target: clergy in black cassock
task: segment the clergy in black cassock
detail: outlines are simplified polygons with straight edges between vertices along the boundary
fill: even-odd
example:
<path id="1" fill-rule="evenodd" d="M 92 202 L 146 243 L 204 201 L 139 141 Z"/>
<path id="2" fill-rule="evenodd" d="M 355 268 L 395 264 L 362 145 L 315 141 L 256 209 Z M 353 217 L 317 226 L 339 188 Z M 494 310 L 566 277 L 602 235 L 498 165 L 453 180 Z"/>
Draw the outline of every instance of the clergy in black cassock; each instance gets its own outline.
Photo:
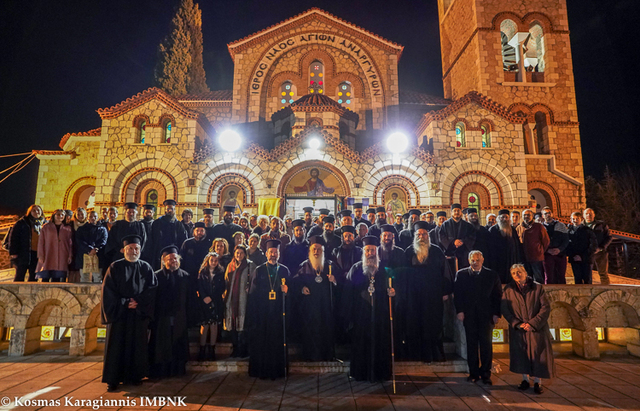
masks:
<path id="1" fill-rule="evenodd" d="M 369 227 L 368 234 L 369 235 L 376 237 L 380 239 L 383 231 L 382 227 L 387 225 L 386 215 L 386 211 L 385 207 L 377 207 L 376 212 L 377 218 L 374 224 Z M 392 231 L 394 234 L 395 243 L 399 245 L 399 240 L 398 233 L 395 227 L 391 226 Z"/>
<path id="2" fill-rule="evenodd" d="M 304 223 L 305 235 L 310 231 L 312 227 L 316 226 L 316 225 L 313 221 L 313 212 L 314 208 L 312 207 L 305 207 L 303 208 L 304 214 L 304 220 L 303 218 Z"/>
<path id="3" fill-rule="evenodd" d="M 324 229 L 324 218 L 330 214 L 330 209 L 319 209 L 319 214 L 318 218 L 317 223 L 307 230 L 306 235 L 308 239 L 313 236 L 322 236 Z M 306 217 L 306 212 L 305 215 Z"/>
<path id="4" fill-rule="evenodd" d="M 389 287 L 388 277 L 379 265 L 379 259 L 377 253 L 378 238 L 368 235 L 363 241 L 364 249 L 362 260 L 356 263 L 347 274 L 341 301 L 341 311 L 351 339 L 350 375 L 357 381 L 368 381 L 373 382 L 390 379 L 392 373 L 391 354 L 391 342 L 389 298 L 395 296 L 395 290 Z"/>
<path id="5" fill-rule="evenodd" d="M 523 254 L 522 244 L 517 233 L 516 229 L 512 227 L 510 220 L 510 212 L 506 208 L 499 211 L 497 223 L 489 229 L 489 252 L 485 259 L 485 266 L 497 272 L 503 285 L 506 284 L 511 280 L 510 271 L 510 267 L 514 264 L 523 262 Z"/>
<path id="6" fill-rule="evenodd" d="M 355 245 L 355 228 L 349 224 L 342 227 L 342 245 L 332 250 L 331 260 L 337 269 L 335 274 L 337 285 L 334 298 L 335 302 L 340 302 L 343 287 L 346 275 L 354 264 L 361 260 L 362 256 L 362 248 Z M 336 342 L 339 344 L 346 344 L 348 341 L 342 321 L 340 310 L 336 308 L 334 318 L 336 322 L 335 332 Z"/>
<path id="7" fill-rule="evenodd" d="M 308 259 L 301 264 L 297 273 L 292 282 L 292 291 L 296 308 L 297 319 L 295 319 L 301 339 L 303 358 L 307 361 L 328 361 L 334 359 L 334 291 L 337 284 L 333 273 L 335 269 L 332 263 L 324 258 L 324 241 L 321 236 L 313 236 L 309 238 L 310 245 Z"/>
<path id="8" fill-rule="evenodd" d="M 288 292 L 288 286 L 290 274 L 286 266 L 278 263 L 280 256 L 279 249 L 282 243 L 278 240 L 268 240 L 266 246 L 267 262 L 257 267 L 248 295 L 246 327 L 248 332 L 250 357 L 249 362 L 249 375 L 253 377 L 274 379 L 284 377 L 288 366 L 286 340 L 286 334 L 288 317 L 286 313 L 289 309 L 289 300 L 286 296 Z"/>
<path id="9" fill-rule="evenodd" d="M 200 311 L 199 306 L 200 305 L 197 294 L 197 280 L 200 269 L 204 259 L 208 253 L 211 246 L 211 242 L 206 235 L 206 225 L 202 222 L 195 222 L 193 231 L 194 237 L 190 238 L 183 242 L 180 252 L 182 260 L 180 264 L 182 269 L 188 273 L 189 288 L 187 300 L 187 314 L 188 326 L 192 327 L 198 324 Z"/>
<path id="10" fill-rule="evenodd" d="M 187 321 L 187 299 L 189 288 L 189 274 L 180 268 L 179 251 L 176 246 L 167 246 L 162 251 L 162 269 L 155 272 L 158 283 L 156 294 L 156 304 L 154 318 L 151 322 L 150 327 L 149 354 L 150 358 L 150 377 L 159 378 L 184 375 L 186 371 L 186 363 L 189 357 L 189 347 Z"/>
<path id="11" fill-rule="evenodd" d="M 426 362 L 439 361 L 444 361 L 444 352 L 442 339 L 444 300 L 452 293 L 453 279 L 444 255 L 440 248 L 430 244 L 426 221 L 420 221 L 414 225 L 416 229 L 413 245 L 408 248 L 405 253 L 408 269 L 404 274 L 404 289 L 407 294 L 403 306 L 403 310 L 399 315 L 404 323 L 404 329 L 406 333 L 407 358 Z"/>
<path id="12" fill-rule="evenodd" d="M 164 201 L 165 209 L 165 215 L 155 220 L 152 226 L 152 236 L 151 245 L 154 251 L 153 256 L 153 261 L 148 261 L 156 271 L 161 265 L 161 250 L 170 245 L 175 245 L 180 248 L 183 242 L 188 238 L 186 231 L 182 222 L 176 219 L 175 214 L 176 201 L 169 199 Z"/>
<path id="13" fill-rule="evenodd" d="M 470 224 L 462 219 L 462 209 L 461 205 L 456 203 L 451 205 L 451 218 L 445 221 L 440 228 L 439 236 L 440 243 L 442 244 L 445 255 L 450 258 L 451 271 L 455 273 L 459 269 L 465 268 L 469 265 L 468 258 L 468 254 L 473 248 L 476 237 L 476 232 Z M 457 270 L 454 259 L 457 260 Z"/>
<path id="14" fill-rule="evenodd" d="M 358 224 L 363 223 L 369 227 L 371 224 L 367 219 L 363 217 L 363 204 L 361 203 L 354 203 L 353 208 L 354 206 L 353 215 L 354 213 L 353 220 L 353 227 L 357 227 Z"/>
<path id="15" fill-rule="evenodd" d="M 203 216 L 202 221 L 205 225 L 206 236 L 208 241 L 213 242 L 215 239 L 214 234 L 214 223 L 213 216 L 214 210 L 211 208 L 203 208 Z"/>
<path id="16" fill-rule="evenodd" d="M 408 228 L 403 230 L 399 234 L 399 242 L 398 246 L 404 250 L 406 250 L 413 242 L 415 228 L 414 230 L 414 226 L 415 222 L 419 221 L 421 213 L 419 209 L 413 209 L 409 211 L 409 215 Z"/>
<path id="17" fill-rule="evenodd" d="M 341 246 L 342 240 L 339 236 L 334 233 L 335 223 L 335 218 L 331 215 L 323 218 L 323 230 L 322 235 L 324 242 L 324 250 L 325 260 L 331 260 L 333 250 Z"/>
<path id="18" fill-rule="evenodd" d="M 121 382 L 138 385 L 148 373 L 148 338 L 147 333 L 149 321 L 153 318 L 157 280 L 151 266 L 147 263 L 139 259 L 141 238 L 136 235 L 124 237 L 123 242 L 125 258 L 111 264 L 103 280 L 101 310 L 102 323 L 107 325 L 102 381 L 108 384 L 108 391 L 114 391 Z"/>
<path id="19" fill-rule="evenodd" d="M 395 236 L 396 232 L 394 227 L 388 223 L 381 226 L 382 232 L 380 236 L 380 246 L 378 250 L 380 259 L 380 264 L 386 267 L 392 268 L 394 269 L 405 265 L 406 260 L 404 256 L 404 250 L 401 248 L 396 246 L 396 241 Z"/>
<path id="20" fill-rule="evenodd" d="M 143 208 L 143 217 L 140 221 L 143 225 L 145 230 L 146 238 L 151 241 L 152 235 L 152 225 L 154 221 L 155 206 L 152 204 L 145 204 Z M 153 252 L 150 242 L 149 246 L 143 249 L 141 253 L 141 259 L 148 262 L 152 260 L 153 256 Z"/>
<path id="21" fill-rule="evenodd" d="M 282 252 L 282 263 L 288 268 L 290 273 L 296 273 L 299 267 L 308 257 L 309 244 L 305 237 L 304 220 L 300 219 L 292 220 L 293 230 L 293 236 L 291 242 L 286 246 Z"/>
<path id="22" fill-rule="evenodd" d="M 137 220 L 137 203 L 129 202 L 124 204 L 125 210 L 125 219 L 117 221 L 114 223 L 108 233 L 107 243 L 105 247 L 105 257 L 107 265 L 124 257 L 122 251 L 122 239 L 127 236 L 132 235 L 138 235 L 141 239 L 141 253 L 144 253 L 148 245 L 146 231 L 143 223 Z"/>
<path id="23" fill-rule="evenodd" d="M 467 213 L 467 217 L 469 222 L 472 226 L 476 232 L 476 240 L 474 244 L 473 249 L 482 252 L 483 255 L 488 255 L 489 251 L 489 234 L 487 228 L 480 224 L 479 219 L 478 213 L 476 208 L 466 208 Z"/>
<path id="24" fill-rule="evenodd" d="M 223 206 L 223 222 L 217 224 L 213 227 L 212 234 L 213 239 L 220 238 L 224 238 L 227 242 L 229 246 L 229 252 L 232 256 L 234 251 L 235 246 L 235 242 L 233 237 L 236 232 L 243 232 L 243 228 L 238 225 L 233 223 L 233 213 L 236 207 L 232 206 Z"/>

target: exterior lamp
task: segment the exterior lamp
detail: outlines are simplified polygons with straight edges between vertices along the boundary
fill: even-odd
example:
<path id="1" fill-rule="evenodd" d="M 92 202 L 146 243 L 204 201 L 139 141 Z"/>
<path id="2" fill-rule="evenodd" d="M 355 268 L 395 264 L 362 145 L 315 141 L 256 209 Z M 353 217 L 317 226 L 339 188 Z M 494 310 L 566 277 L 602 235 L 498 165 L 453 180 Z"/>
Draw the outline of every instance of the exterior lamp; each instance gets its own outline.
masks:
<path id="1" fill-rule="evenodd" d="M 308 143 L 310 149 L 314 150 L 318 150 L 319 149 L 321 144 L 320 140 L 316 137 L 314 137 L 310 139 Z"/>
<path id="2" fill-rule="evenodd" d="M 242 143 L 242 139 L 240 135 L 236 131 L 229 129 L 222 131 L 219 136 L 218 141 L 221 147 L 225 151 L 230 152 L 234 152 L 240 149 Z"/>
<path id="3" fill-rule="evenodd" d="M 387 147 L 391 153 L 396 154 L 402 153 L 407 149 L 408 143 L 408 139 L 402 132 L 396 132 L 392 134 L 387 138 Z"/>

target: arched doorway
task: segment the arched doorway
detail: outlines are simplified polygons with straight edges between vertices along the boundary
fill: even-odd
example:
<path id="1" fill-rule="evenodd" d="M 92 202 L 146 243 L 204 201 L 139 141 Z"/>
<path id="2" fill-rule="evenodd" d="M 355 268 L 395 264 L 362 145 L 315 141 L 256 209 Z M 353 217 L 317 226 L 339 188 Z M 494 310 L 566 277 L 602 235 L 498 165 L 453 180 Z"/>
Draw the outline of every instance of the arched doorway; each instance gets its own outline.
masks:
<path id="1" fill-rule="evenodd" d="M 87 210 L 93 209 L 95 206 L 95 186 L 90 185 L 86 186 L 82 186 L 75 192 L 72 200 L 71 209 L 74 210 L 79 207 L 81 207 Z"/>

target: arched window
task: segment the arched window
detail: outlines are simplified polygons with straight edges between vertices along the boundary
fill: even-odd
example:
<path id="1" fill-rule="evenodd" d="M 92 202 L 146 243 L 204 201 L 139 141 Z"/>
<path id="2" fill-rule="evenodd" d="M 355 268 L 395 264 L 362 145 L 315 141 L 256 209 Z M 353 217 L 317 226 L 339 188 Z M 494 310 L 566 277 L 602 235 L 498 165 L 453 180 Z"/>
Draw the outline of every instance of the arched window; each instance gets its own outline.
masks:
<path id="1" fill-rule="evenodd" d="M 164 142 L 167 143 L 171 143 L 172 133 L 172 121 L 167 119 L 164 123 L 163 129 L 164 133 Z"/>
<path id="2" fill-rule="evenodd" d="M 482 140 L 482 146 L 483 148 L 487 148 L 491 147 L 491 130 L 489 126 L 485 124 L 480 125 Z"/>
<path id="3" fill-rule="evenodd" d="M 535 130 L 536 146 L 538 153 L 536 154 L 549 154 L 549 143 L 548 134 L 547 119 L 545 113 L 541 112 L 537 112 L 535 115 Z"/>
<path id="4" fill-rule="evenodd" d="M 317 93 L 322 94 L 324 90 L 324 68 L 323 63 L 317 60 L 312 62 L 309 68 L 309 93 Z"/>
<path id="5" fill-rule="evenodd" d="M 158 202 L 158 194 L 157 190 L 153 189 L 147 192 L 145 200 L 145 204 L 150 204 L 154 205 L 157 210 Z"/>
<path id="6" fill-rule="evenodd" d="M 146 121 L 141 119 L 139 122 L 138 127 L 138 140 L 140 144 L 145 144 L 146 132 Z"/>
<path id="7" fill-rule="evenodd" d="M 480 203 L 479 196 L 477 193 L 471 192 L 467 195 L 467 207 L 470 208 L 476 208 L 480 213 Z"/>
<path id="8" fill-rule="evenodd" d="M 517 32 L 517 24 L 512 20 L 506 19 L 502 21 L 500 26 L 501 36 L 502 58 L 504 71 L 511 71 L 515 72 L 518 71 L 518 67 L 516 59 L 516 49 L 510 45 L 508 43 Z"/>
<path id="9" fill-rule="evenodd" d="M 286 81 L 281 84 L 280 90 L 280 99 L 281 107 L 283 108 L 294 102 L 295 98 L 295 92 L 293 84 L 291 81 Z"/>
<path id="10" fill-rule="evenodd" d="M 462 122 L 458 122 L 455 126 L 456 143 L 456 147 L 464 147 L 466 146 L 465 137 L 465 124 Z"/>
<path id="11" fill-rule="evenodd" d="M 338 88 L 338 103 L 343 105 L 349 110 L 351 110 L 353 99 L 352 100 L 353 95 L 352 86 L 350 82 L 346 81 L 340 84 Z"/>

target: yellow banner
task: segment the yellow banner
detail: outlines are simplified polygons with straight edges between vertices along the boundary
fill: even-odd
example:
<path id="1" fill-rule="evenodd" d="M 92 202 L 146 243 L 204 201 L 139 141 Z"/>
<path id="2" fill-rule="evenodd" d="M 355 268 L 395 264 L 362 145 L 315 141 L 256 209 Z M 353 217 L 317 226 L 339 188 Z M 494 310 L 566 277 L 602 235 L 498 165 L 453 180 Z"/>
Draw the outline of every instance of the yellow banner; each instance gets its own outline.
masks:
<path id="1" fill-rule="evenodd" d="M 268 215 L 279 216 L 281 198 L 258 198 L 258 214 L 263 215 Z"/>

